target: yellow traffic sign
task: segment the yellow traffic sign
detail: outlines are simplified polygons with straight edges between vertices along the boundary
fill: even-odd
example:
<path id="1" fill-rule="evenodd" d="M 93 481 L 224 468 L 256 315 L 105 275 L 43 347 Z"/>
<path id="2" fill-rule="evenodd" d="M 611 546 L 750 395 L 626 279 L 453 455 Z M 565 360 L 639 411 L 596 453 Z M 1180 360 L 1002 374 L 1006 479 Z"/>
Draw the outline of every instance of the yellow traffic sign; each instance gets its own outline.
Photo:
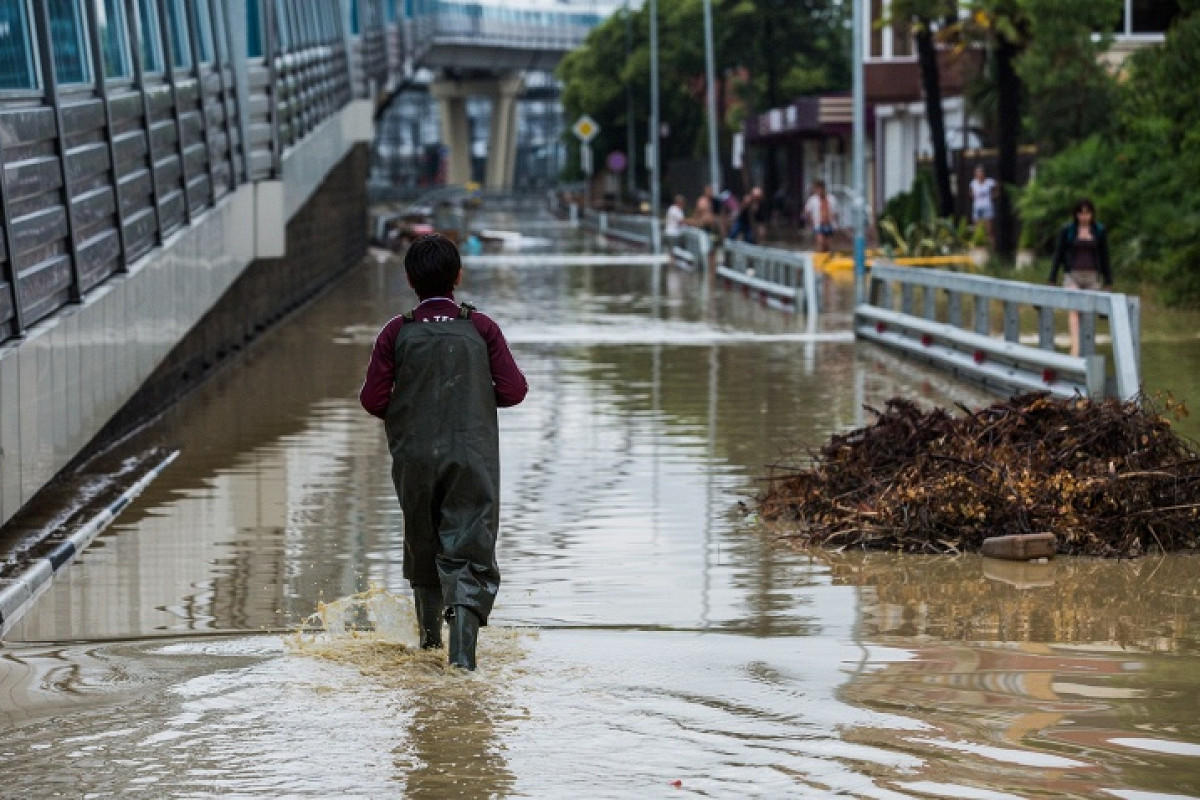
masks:
<path id="1" fill-rule="evenodd" d="M 600 132 L 600 126 L 588 115 L 584 114 L 575 122 L 572 128 L 573 133 L 584 143 L 588 143 Z"/>

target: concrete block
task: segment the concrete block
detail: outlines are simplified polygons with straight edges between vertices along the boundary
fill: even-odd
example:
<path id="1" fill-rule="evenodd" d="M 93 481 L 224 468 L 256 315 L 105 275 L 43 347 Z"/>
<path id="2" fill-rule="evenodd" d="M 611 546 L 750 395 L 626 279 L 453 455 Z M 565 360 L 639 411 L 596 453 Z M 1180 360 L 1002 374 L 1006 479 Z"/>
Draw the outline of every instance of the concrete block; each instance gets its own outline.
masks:
<path id="1" fill-rule="evenodd" d="M 223 252 L 227 253 L 233 262 L 244 267 L 255 258 L 255 189 L 253 185 L 246 184 L 238 187 L 229 200 L 228 208 L 223 209 L 226 219 L 225 229 L 226 233 Z"/>
<path id="2" fill-rule="evenodd" d="M 255 184 L 255 209 L 254 214 L 255 258 L 279 258 L 286 255 L 286 226 L 288 219 L 285 214 L 284 201 L 284 185 L 282 181 L 263 181 Z"/>
<path id="3" fill-rule="evenodd" d="M 342 126 L 342 137 L 345 143 L 350 144 L 361 142 L 373 142 L 375 133 L 373 120 L 374 112 L 372 101 L 365 99 L 357 99 L 352 101 L 340 111 Z"/>

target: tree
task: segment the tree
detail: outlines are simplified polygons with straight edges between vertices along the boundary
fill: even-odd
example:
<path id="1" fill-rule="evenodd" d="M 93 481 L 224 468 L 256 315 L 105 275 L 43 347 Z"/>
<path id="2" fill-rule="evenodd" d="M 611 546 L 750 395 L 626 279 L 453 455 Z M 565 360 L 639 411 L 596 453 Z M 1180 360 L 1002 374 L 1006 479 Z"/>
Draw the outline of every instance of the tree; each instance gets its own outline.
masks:
<path id="1" fill-rule="evenodd" d="M 939 216 L 948 217 L 954 214 L 954 201 L 951 187 L 948 150 L 946 145 L 945 124 L 942 103 L 941 80 L 935 36 L 937 22 L 955 19 L 957 4 L 954 0 L 895 0 L 892 5 L 892 22 L 904 20 L 915 36 L 928 124 L 933 152 L 934 177 Z"/>
<path id="2" fill-rule="evenodd" d="M 846 56 L 843 27 L 844 5 L 832 0 L 716 0 L 713 8 L 717 74 L 749 71 L 745 100 L 755 112 L 776 107 L 802 93 L 846 88 L 849 83 L 849 64 Z M 633 87 L 636 130 L 647 130 L 649 86 L 648 3 L 643 5 L 632 18 L 632 49 L 627 53 L 624 19 L 617 14 L 592 30 L 582 47 L 565 55 L 556 72 L 564 84 L 563 105 L 569 120 L 588 112 L 601 125 L 601 133 L 593 144 L 598 154 L 622 147 L 628 111 L 624 87 Z M 702 0 L 660 0 L 659 5 L 660 118 L 669 126 L 669 135 L 661 141 L 663 163 L 675 158 L 701 158 L 706 152 L 703 17 Z M 572 153 L 578 150 L 572 135 L 566 140 Z M 568 164 L 569 173 L 577 175 L 576 158 Z M 720 138 L 727 149 L 728 129 Z"/>
<path id="3" fill-rule="evenodd" d="M 1120 19 L 1122 0 L 1027 0 L 1028 15 L 1031 21 L 1029 43 L 1017 60 L 1016 70 L 1027 91 L 1028 102 L 1025 111 L 1025 130 L 1038 149 L 1039 158 L 1048 157 L 1096 132 L 1110 127 L 1115 81 L 1101 60 L 1101 54 L 1111 45 L 1111 32 Z"/>
<path id="4" fill-rule="evenodd" d="M 1193 2 L 1171 27 L 1163 45 L 1140 50 L 1125 63 L 1123 80 L 1114 87 L 1110 121 L 1084 140 L 1069 145 L 1053 157 L 1040 161 L 1037 178 L 1022 193 L 1020 203 L 1023 221 L 1033 243 L 1047 246 L 1079 196 L 1089 196 L 1096 204 L 1100 220 L 1108 227 L 1117 279 L 1140 279 L 1160 288 L 1168 302 L 1200 303 L 1200 105 L 1190 87 L 1200 67 L 1200 3 Z"/>
<path id="5" fill-rule="evenodd" d="M 965 40 L 981 43 L 988 48 L 990 55 L 990 72 L 995 88 L 997 158 L 997 175 L 999 190 L 996 218 L 996 251 L 1000 258 L 1011 263 L 1016 253 L 1016 223 L 1011 192 L 1017 181 L 1018 152 L 1022 123 L 1021 107 L 1023 88 L 1016 66 L 1017 59 L 1030 42 L 1031 20 L 1029 14 L 1030 0 L 973 0 L 968 7 L 971 12 L 958 33 Z"/>

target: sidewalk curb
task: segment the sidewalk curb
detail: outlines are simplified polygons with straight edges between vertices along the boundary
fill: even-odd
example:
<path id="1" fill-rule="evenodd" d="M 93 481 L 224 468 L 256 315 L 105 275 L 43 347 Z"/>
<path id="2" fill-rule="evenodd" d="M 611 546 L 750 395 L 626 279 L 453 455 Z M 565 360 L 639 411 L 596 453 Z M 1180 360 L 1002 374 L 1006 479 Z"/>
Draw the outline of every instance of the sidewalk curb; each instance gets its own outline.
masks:
<path id="1" fill-rule="evenodd" d="M 125 490 L 119 497 L 64 540 L 49 554 L 32 561 L 18 577 L 0 580 L 0 638 L 11 629 L 50 585 L 56 573 L 64 569 L 90 544 L 92 540 L 116 518 L 122 510 L 180 454 L 177 449 L 165 457 L 162 461 Z"/>

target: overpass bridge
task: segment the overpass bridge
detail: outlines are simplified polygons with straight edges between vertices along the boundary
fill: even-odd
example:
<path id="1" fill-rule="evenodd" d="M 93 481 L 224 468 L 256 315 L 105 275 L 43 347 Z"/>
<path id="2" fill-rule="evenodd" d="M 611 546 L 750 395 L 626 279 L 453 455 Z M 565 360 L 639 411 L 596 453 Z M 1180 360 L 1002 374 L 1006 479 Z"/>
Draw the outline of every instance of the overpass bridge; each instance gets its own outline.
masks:
<path id="1" fill-rule="evenodd" d="M 490 97 L 492 104 L 484 185 L 490 189 L 504 190 L 512 187 L 516 160 L 516 100 L 522 91 L 522 73 L 527 70 L 551 70 L 563 55 L 582 44 L 589 31 L 620 6 L 611 0 L 590 0 L 570 2 L 559 0 L 522 0 L 516 3 L 503 0 L 413 0 L 404 35 L 407 64 L 434 69 L 438 75 L 430 88 L 439 105 L 443 143 L 448 151 L 447 181 L 458 185 L 470 181 L 470 135 L 466 106 L 467 97 Z"/>
<path id="2" fill-rule="evenodd" d="M 493 116 L 496 159 L 488 174 L 492 186 L 511 184 L 514 116 L 511 102 L 522 68 L 546 67 L 582 39 L 603 8 L 526 0 L 522 3 L 371 0 L 76 0 L 67 3 L 15 2 L 0 7 L 0 477 L 0 524 L 5 523 L 94 439 L 165 403 L 361 257 L 365 250 L 366 174 L 374 115 L 383 99 L 419 65 L 476 70 L 469 82 L 445 76 L 438 85 L 453 156 L 459 154 L 465 94 L 494 87 L 504 105 Z"/>

